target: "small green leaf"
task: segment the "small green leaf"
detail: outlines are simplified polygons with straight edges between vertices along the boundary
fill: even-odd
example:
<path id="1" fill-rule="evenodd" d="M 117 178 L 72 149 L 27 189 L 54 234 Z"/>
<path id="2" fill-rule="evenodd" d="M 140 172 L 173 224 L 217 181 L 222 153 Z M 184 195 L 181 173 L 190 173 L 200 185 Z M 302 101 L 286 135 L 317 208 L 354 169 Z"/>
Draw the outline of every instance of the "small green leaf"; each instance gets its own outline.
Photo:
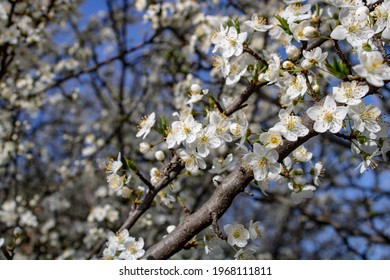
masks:
<path id="1" fill-rule="evenodd" d="M 293 35 L 289 27 L 289 25 L 287 21 L 287 20 L 282 17 L 277 15 L 277 16 L 274 17 L 279 21 L 280 24 L 279 25 L 287 34 L 292 35 Z"/>
<path id="2" fill-rule="evenodd" d="M 168 127 L 167 122 L 164 116 L 160 116 L 160 118 L 161 122 L 157 124 L 157 131 L 164 137 L 166 137 L 168 133 Z"/>
<path id="3" fill-rule="evenodd" d="M 343 79 L 347 77 L 349 73 L 349 69 L 348 68 L 342 61 L 338 61 L 336 57 L 337 56 L 333 56 L 333 62 L 331 63 L 328 61 L 325 63 L 327 70 L 333 75 L 341 79 Z"/>
<path id="4" fill-rule="evenodd" d="M 128 167 L 135 172 L 138 170 L 138 169 L 133 161 L 125 157 L 125 160 Z"/>

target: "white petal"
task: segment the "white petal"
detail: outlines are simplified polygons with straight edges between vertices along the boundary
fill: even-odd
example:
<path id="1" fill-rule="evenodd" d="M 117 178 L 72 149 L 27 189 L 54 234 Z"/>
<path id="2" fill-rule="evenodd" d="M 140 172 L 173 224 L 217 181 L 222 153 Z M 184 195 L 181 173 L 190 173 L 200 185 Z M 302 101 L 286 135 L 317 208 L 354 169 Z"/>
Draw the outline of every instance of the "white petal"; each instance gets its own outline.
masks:
<path id="1" fill-rule="evenodd" d="M 347 32 L 345 28 L 341 25 L 338 25 L 332 32 L 330 35 L 331 38 L 338 40 L 344 40 L 346 38 Z"/>
<path id="2" fill-rule="evenodd" d="M 329 95 L 325 98 L 324 107 L 325 108 L 329 110 L 330 109 L 332 110 L 336 108 L 337 106 L 336 102 L 334 100 L 333 96 Z"/>
<path id="3" fill-rule="evenodd" d="M 313 127 L 316 132 L 321 133 L 322 133 L 328 130 L 330 126 L 329 123 L 326 122 L 322 120 L 315 122 Z"/>
<path id="4" fill-rule="evenodd" d="M 334 116 L 338 119 L 342 120 L 344 119 L 346 115 L 348 110 L 347 107 L 346 107 L 341 106 L 337 107 L 334 113 Z"/>
<path id="5" fill-rule="evenodd" d="M 324 117 L 325 112 L 324 108 L 320 106 L 315 106 L 313 107 L 312 107 L 307 110 L 307 114 L 311 119 L 315 121 L 319 120 Z"/>

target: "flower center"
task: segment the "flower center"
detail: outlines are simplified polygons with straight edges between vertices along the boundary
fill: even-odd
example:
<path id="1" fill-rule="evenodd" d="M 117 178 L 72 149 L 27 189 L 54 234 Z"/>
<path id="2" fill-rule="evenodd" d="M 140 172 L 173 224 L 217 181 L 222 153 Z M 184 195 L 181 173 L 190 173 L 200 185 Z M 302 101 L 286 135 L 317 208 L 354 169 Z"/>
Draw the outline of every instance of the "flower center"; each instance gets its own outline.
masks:
<path id="1" fill-rule="evenodd" d="M 233 232 L 233 237 L 236 239 L 240 237 L 241 233 L 241 231 L 239 230 L 235 230 L 234 234 Z"/>
<path id="2" fill-rule="evenodd" d="M 327 111 L 324 116 L 324 120 L 329 123 L 333 121 L 334 118 L 332 113 L 328 111 Z"/>
<path id="3" fill-rule="evenodd" d="M 288 123 L 287 121 L 286 128 L 289 130 L 294 130 L 296 125 L 296 121 L 292 118 L 289 118 Z"/>
<path id="4" fill-rule="evenodd" d="M 209 138 L 207 135 L 203 135 L 200 137 L 200 141 L 202 144 L 206 144 L 208 142 Z"/>
<path id="5" fill-rule="evenodd" d="M 266 19 L 263 17 L 259 17 L 257 21 L 257 24 L 260 25 L 265 25 L 266 23 Z"/>
<path id="6" fill-rule="evenodd" d="M 264 158 L 262 158 L 262 159 L 258 161 L 258 168 L 260 169 L 264 169 L 266 167 L 268 160 Z"/>
<path id="7" fill-rule="evenodd" d="M 279 143 L 280 141 L 279 137 L 278 137 L 275 135 L 274 134 L 271 138 L 271 141 L 270 142 L 275 145 Z"/>
<path id="8" fill-rule="evenodd" d="M 229 39 L 229 41 L 230 45 L 234 47 L 235 46 L 237 45 L 237 41 L 233 39 Z"/>
<path id="9" fill-rule="evenodd" d="M 353 98 L 353 88 L 351 87 L 347 87 L 349 88 L 345 88 L 344 91 L 344 96 L 348 99 Z"/>

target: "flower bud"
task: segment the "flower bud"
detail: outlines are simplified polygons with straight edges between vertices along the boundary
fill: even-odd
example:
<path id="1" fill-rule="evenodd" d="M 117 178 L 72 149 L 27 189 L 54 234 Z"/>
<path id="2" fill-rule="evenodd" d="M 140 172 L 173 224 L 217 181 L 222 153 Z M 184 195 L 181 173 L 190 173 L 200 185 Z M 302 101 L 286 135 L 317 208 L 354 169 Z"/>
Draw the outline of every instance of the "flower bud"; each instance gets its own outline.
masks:
<path id="1" fill-rule="evenodd" d="M 192 84 L 191 87 L 191 92 L 196 94 L 200 94 L 200 93 L 202 89 L 200 85 L 196 84 Z"/>
<path id="2" fill-rule="evenodd" d="M 168 234 L 172 232 L 173 232 L 173 230 L 177 227 L 175 225 L 171 225 L 167 227 L 166 230 Z"/>
<path id="3" fill-rule="evenodd" d="M 304 59 L 301 63 L 301 67 L 306 70 L 308 70 L 313 67 L 313 63 L 308 60 L 309 59 Z"/>
<path id="4" fill-rule="evenodd" d="M 20 227 L 15 227 L 13 232 L 15 239 L 17 239 L 21 236 L 23 231 L 22 230 Z"/>
<path id="5" fill-rule="evenodd" d="M 311 26 L 306 26 L 303 30 L 303 35 L 308 38 L 315 38 L 319 36 L 319 31 L 315 28 Z"/>
<path id="6" fill-rule="evenodd" d="M 316 83 L 313 87 L 313 89 L 315 92 L 316 93 L 320 93 L 320 86 L 317 84 Z"/>
<path id="7" fill-rule="evenodd" d="M 293 45 L 289 45 L 288 47 L 287 45 L 286 52 L 287 54 L 290 59 L 294 59 L 298 58 L 300 54 L 300 50 L 295 46 Z"/>
<path id="8" fill-rule="evenodd" d="M 155 158 L 159 161 L 163 161 L 165 159 L 165 155 L 163 151 L 159 150 L 155 152 Z"/>
<path id="9" fill-rule="evenodd" d="M 151 145 L 146 142 L 141 142 L 139 146 L 140 151 L 143 155 L 144 154 L 150 151 L 151 149 Z"/>
<path id="10" fill-rule="evenodd" d="M 282 65 L 283 69 L 290 70 L 294 68 L 295 66 L 296 65 L 292 62 L 288 60 L 284 61 Z"/>

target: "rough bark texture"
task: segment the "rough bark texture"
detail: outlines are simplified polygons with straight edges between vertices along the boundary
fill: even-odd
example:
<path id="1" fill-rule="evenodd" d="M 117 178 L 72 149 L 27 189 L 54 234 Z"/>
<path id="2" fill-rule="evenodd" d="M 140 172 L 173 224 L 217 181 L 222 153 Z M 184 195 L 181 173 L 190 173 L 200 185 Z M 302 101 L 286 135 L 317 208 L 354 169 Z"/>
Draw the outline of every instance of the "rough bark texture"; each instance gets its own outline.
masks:
<path id="1" fill-rule="evenodd" d="M 168 258 L 180 250 L 193 237 L 212 223 L 212 215 L 214 212 L 219 219 L 230 206 L 236 196 L 243 191 L 249 182 L 253 179 L 252 172 L 245 170 L 239 166 L 218 186 L 209 200 L 196 212 L 184 218 L 174 231 L 152 247 L 147 251 L 144 257 L 146 259 L 166 259 Z"/>

